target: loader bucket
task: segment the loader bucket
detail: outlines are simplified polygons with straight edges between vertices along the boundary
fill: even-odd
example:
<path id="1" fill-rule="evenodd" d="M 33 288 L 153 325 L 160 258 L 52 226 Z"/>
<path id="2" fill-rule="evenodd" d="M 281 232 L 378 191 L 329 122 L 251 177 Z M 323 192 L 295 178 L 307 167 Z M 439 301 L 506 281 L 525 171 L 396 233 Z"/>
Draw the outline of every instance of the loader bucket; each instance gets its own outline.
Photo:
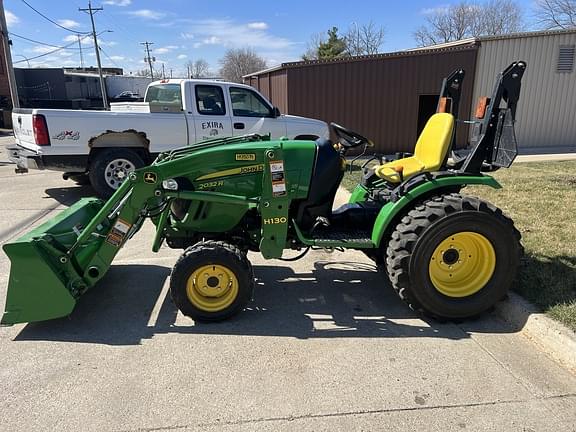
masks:
<path id="1" fill-rule="evenodd" d="M 9 281 L 6 299 L 5 312 L 1 321 L 1 325 L 11 325 L 17 323 L 46 320 L 69 315 L 74 309 L 78 296 L 89 287 L 82 283 L 80 262 L 82 253 L 86 253 L 86 249 L 68 257 L 65 252 L 75 243 L 79 232 L 96 214 L 103 204 L 100 200 L 92 198 L 84 198 L 45 223 L 19 238 L 3 245 L 3 249 L 11 261 Z"/>

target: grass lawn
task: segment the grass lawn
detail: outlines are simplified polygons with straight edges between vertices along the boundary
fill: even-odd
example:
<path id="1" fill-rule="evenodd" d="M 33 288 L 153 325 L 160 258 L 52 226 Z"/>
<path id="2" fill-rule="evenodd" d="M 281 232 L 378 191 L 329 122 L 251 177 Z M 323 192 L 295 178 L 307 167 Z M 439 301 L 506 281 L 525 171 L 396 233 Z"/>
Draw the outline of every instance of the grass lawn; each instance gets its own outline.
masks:
<path id="1" fill-rule="evenodd" d="M 576 331 L 576 160 L 563 162 L 549 162 L 515 163 L 511 169 L 502 169 L 492 174 L 504 187 L 499 190 L 478 186 L 463 188 L 462 193 L 480 197 L 495 204 L 511 217 L 522 234 L 522 240 L 526 253 L 521 265 L 520 276 L 514 290 L 537 306 L 548 315 Z M 345 175 L 342 185 L 351 191 L 360 179 L 360 171 Z"/>

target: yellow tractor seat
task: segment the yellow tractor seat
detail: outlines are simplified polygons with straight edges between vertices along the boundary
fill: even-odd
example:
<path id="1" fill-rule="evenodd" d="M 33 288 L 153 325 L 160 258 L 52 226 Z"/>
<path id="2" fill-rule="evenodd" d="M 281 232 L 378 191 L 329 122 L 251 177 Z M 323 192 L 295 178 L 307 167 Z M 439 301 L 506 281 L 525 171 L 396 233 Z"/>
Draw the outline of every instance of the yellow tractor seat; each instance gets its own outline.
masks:
<path id="1" fill-rule="evenodd" d="M 421 172 L 430 172 L 439 170 L 445 159 L 449 148 L 453 133 L 454 125 L 454 115 L 447 113 L 435 113 L 427 122 L 416 144 L 413 156 L 407 157 L 382 164 L 375 168 L 375 174 L 380 178 L 392 183 L 400 183 L 401 181 Z"/>

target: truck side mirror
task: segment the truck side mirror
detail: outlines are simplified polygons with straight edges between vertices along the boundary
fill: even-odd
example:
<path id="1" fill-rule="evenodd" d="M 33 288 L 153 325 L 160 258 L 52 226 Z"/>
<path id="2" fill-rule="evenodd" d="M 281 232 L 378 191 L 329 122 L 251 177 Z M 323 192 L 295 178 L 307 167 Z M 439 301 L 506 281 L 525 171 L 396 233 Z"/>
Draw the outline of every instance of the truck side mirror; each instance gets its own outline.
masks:
<path id="1" fill-rule="evenodd" d="M 280 116 L 281 114 L 281 113 L 278 107 L 274 107 L 273 110 L 273 117 L 276 118 Z"/>

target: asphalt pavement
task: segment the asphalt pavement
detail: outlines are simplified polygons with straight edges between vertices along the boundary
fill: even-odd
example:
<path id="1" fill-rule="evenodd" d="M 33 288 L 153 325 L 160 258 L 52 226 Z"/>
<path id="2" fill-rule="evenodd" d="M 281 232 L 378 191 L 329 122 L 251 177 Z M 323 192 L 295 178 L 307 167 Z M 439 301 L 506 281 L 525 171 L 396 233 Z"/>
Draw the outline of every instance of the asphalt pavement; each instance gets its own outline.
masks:
<path id="1" fill-rule="evenodd" d="M 0 328 L 0 431 L 350 431 L 371 430 L 404 431 L 574 431 L 576 427 L 576 375 L 558 365 L 494 315 L 459 324 L 421 320 L 398 299 L 370 261 L 360 252 L 330 253 L 314 252 L 298 262 L 266 261 L 256 254 L 250 254 L 257 280 L 254 302 L 237 318 L 218 324 L 196 324 L 176 311 L 167 292 L 171 268 L 180 252 L 163 247 L 158 254 L 151 253 L 153 226 L 148 222 L 120 253 L 105 278 L 82 298 L 72 315 L 64 319 Z M 62 180 L 58 173 L 38 171 L 16 176 L 0 155 L 0 242 L 8 242 L 92 191 Z M 10 265 L 6 255 L 0 253 L 0 308 L 4 303 Z"/>

